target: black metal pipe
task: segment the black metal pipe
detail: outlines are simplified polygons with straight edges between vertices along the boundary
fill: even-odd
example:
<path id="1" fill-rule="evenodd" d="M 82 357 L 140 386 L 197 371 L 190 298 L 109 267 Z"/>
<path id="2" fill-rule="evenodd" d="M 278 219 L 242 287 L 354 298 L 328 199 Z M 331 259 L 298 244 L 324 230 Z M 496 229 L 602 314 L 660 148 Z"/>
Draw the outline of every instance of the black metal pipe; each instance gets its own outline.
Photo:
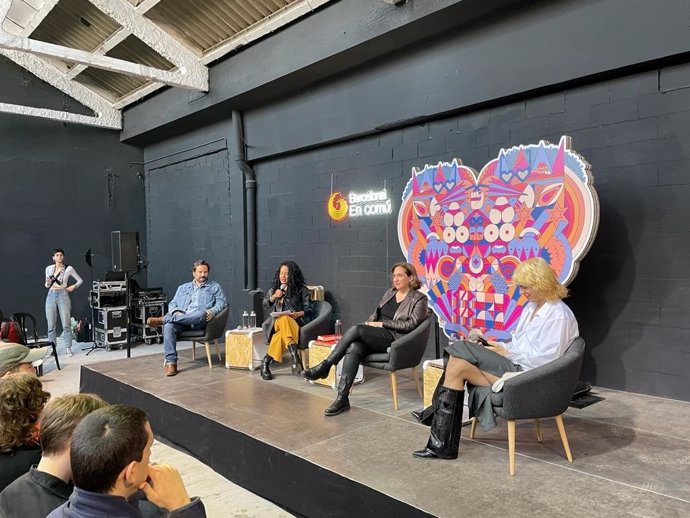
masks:
<path id="1" fill-rule="evenodd" d="M 246 161 L 246 157 L 242 117 L 240 111 L 232 110 L 232 118 L 234 131 L 235 159 L 237 165 L 244 175 L 245 202 L 245 270 L 246 276 L 245 285 L 245 289 L 254 291 L 257 287 L 257 262 L 256 251 L 257 247 L 256 214 L 256 179 L 255 172 Z"/>

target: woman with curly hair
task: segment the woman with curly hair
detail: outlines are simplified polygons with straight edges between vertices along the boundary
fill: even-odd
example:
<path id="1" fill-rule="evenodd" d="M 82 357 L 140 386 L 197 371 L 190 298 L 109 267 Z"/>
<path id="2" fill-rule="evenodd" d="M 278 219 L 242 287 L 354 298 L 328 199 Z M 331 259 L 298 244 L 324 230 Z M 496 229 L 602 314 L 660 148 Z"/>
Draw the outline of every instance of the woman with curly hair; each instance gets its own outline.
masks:
<path id="1" fill-rule="evenodd" d="M 30 469 L 31 465 L 39 463 L 41 455 L 37 423 L 40 415 L 50 396 L 49 392 L 44 391 L 41 382 L 35 375 L 27 373 L 17 373 L 0 379 L 0 490 L 4 489 L 7 485 Z"/>
<path id="2" fill-rule="evenodd" d="M 290 353 L 292 360 L 292 372 L 297 374 L 301 373 L 303 369 L 297 345 L 299 341 L 299 329 L 312 319 L 313 308 L 310 299 L 310 294 L 299 266 L 293 261 L 284 261 L 280 265 L 274 276 L 272 285 L 263 301 L 263 308 L 273 313 L 283 313 L 277 316 L 270 316 L 263 324 L 264 333 L 267 338 L 268 350 L 261 364 L 261 378 L 268 381 L 273 378 L 268 365 L 273 361 L 282 362 L 283 352 L 287 349 Z"/>

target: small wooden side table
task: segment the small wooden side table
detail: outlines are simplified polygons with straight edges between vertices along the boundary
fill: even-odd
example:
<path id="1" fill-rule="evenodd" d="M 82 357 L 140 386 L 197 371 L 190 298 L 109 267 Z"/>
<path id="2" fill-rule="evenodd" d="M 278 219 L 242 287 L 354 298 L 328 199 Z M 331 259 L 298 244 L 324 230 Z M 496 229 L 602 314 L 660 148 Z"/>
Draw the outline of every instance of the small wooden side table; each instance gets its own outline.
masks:
<path id="1" fill-rule="evenodd" d="M 267 345 L 265 342 L 263 330 L 260 328 L 253 328 L 249 329 L 237 329 L 226 331 L 225 339 L 226 357 L 225 368 L 241 368 L 248 369 L 252 371 L 256 369 L 267 352 Z"/>

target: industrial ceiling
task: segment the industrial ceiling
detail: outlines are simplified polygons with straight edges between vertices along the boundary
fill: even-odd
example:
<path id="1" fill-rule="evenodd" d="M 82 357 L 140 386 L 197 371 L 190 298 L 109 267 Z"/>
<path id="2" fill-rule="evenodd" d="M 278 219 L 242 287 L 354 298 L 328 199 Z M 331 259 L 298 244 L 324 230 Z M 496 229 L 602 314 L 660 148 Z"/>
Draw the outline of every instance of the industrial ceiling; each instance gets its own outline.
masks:
<path id="1" fill-rule="evenodd" d="M 208 91 L 208 65 L 229 53 L 278 29 L 333 0 L 0 0 L 0 53 L 43 80 L 64 92 L 92 110 L 93 116 L 0 102 L 0 112 L 34 116 L 121 130 L 122 123 L 121 109 L 166 85 L 200 91 Z"/>

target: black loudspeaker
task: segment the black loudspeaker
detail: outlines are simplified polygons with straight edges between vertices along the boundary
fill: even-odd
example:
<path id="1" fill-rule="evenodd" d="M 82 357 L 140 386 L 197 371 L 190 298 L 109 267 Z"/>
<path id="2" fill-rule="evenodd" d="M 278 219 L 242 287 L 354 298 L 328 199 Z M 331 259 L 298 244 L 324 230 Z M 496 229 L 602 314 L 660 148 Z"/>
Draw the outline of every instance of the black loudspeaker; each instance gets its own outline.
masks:
<path id="1" fill-rule="evenodd" d="M 112 270 L 116 272 L 132 272 L 137 270 L 138 264 L 139 236 L 138 232 L 130 232 L 112 231 L 111 236 Z"/>

